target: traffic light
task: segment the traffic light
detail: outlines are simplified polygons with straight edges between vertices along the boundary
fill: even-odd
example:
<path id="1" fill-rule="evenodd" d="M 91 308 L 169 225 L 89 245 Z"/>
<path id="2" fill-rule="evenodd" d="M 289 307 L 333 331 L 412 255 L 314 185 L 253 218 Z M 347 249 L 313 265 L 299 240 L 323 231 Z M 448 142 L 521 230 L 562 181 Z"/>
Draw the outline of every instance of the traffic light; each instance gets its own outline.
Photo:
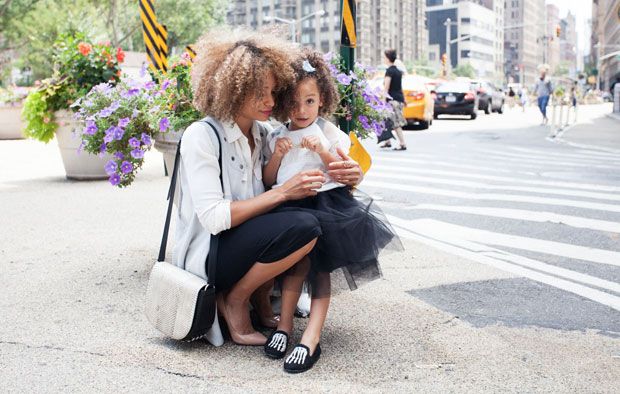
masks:
<path id="1" fill-rule="evenodd" d="M 443 55 L 442 53 L 441 60 L 442 66 L 445 66 L 447 61 L 447 55 L 445 52 Z"/>
<path id="2" fill-rule="evenodd" d="M 558 37 L 559 38 L 561 34 L 561 27 L 562 26 L 558 25 L 556 27 L 556 37 Z"/>

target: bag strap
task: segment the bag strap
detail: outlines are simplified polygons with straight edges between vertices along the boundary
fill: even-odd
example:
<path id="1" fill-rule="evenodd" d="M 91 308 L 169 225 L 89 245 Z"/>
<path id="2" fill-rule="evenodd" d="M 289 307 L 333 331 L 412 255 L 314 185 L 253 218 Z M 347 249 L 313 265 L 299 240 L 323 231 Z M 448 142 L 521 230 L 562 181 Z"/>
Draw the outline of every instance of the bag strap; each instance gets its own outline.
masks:
<path id="1" fill-rule="evenodd" d="M 165 254 L 172 210 L 180 159 L 180 150 L 182 139 L 178 143 L 175 159 L 174 166 L 172 173 L 170 185 L 167 198 L 169 201 L 161 244 L 158 259 L 160 262 L 165 260 Z M 210 236 L 210 249 L 207 258 L 207 280 L 208 286 L 213 287 L 215 279 L 219 241 L 219 234 Z M 221 140 L 216 128 L 210 122 L 203 120 L 202 122 L 208 124 L 212 129 L 218 141 L 218 162 L 220 170 L 219 178 L 222 189 L 222 193 L 224 193 L 222 162 L 222 151 Z"/>

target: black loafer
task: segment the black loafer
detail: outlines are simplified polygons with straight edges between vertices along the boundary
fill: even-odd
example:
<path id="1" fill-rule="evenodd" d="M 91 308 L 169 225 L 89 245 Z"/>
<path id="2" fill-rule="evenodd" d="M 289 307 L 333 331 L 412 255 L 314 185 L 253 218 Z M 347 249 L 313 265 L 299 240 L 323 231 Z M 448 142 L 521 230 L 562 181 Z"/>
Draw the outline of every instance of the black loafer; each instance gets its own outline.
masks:
<path id="1" fill-rule="evenodd" d="M 321 352 L 320 344 L 317 344 L 314 354 L 311 355 L 308 347 L 302 344 L 297 344 L 291 353 L 284 362 L 284 371 L 290 373 L 301 373 L 311 369 L 318 360 L 320 358 Z"/>
<path id="2" fill-rule="evenodd" d="M 264 346 L 265 355 L 273 359 L 280 359 L 284 357 L 286 353 L 288 345 L 288 341 L 289 337 L 287 333 L 281 330 L 277 330 L 272 332 Z"/>

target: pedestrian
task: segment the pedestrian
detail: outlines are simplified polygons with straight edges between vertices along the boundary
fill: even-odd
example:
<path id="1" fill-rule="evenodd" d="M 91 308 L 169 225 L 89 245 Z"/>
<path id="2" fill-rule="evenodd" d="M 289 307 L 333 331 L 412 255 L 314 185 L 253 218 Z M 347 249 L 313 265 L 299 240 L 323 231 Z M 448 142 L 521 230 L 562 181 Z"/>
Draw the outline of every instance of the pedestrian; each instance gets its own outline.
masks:
<path id="1" fill-rule="evenodd" d="M 525 112 L 526 108 L 529 104 L 529 94 L 528 90 L 525 86 L 521 88 L 520 93 L 520 103 L 522 107 L 522 112 Z"/>
<path id="2" fill-rule="evenodd" d="M 548 120 L 546 111 L 549 100 L 552 93 L 552 85 L 550 80 L 547 75 L 547 68 L 543 66 L 540 69 L 540 76 L 535 85 L 534 90 L 537 96 L 538 106 L 543 118 L 541 124 L 546 125 L 548 122 Z"/>
<path id="3" fill-rule="evenodd" d="M 576 84 L 578 83 L 574 82 L 576 83 L 571 87 L 570 96 L 571 106 L 573 110 L 574 114 L 574 121 L 576 124 L 577 120 L 578 109 L 577 106 L 577 97 Z"/>
<path id="4" fill-rule="evenodd" d="M 396 67 L 395 62 L 397 58 L 397 52 L 393 49 L 389 49 L 384 52 L 384 61 L 388 67 L 385 73 L 384 82 L 384 88 L 387 98 L 393 109 L 393 113 L 391 116 L 391 123 L 394 131 L 395 131 L 399 146 L 394 148 L 394 150 L 407 150 L 402 127 L 408 124 L 404 117 L 403 111 L 405 104 L 404 95 L 402 89 L 402 79 L 403 73 Z M 388 140 L 379 146 L 383 148 L 391 147 L 391 142 Z"/>
<path id="5" fill-rule="evenodd" d="M 512 86 L 508 88 L 510 89 L 509 90 L 508 94 L 509 100 L 508 98 L 509 108 L 512 109 L 514 107 L 515 103 L 515 96 L 516 94 Z"/>
<path id="6" fill-rule="evenodd" d="M 204 35 L 198 42 L 191 74 L 195 107 L 208 117 L 189 126 L 182 137 L 179 173 L 180 185 L 176 237 L 173 258 L 174 264 L 206 279 L 205 261 L 209 253 L 211 234 L 220 234 L 215 282 L 218 314 L 226 321 L 232 340 L 239 345 L 264 345 L 267 338 L 252 327 L 249 314 L 249 301 L 253 294 L 259 302 L 268 298 L 269 283 L 275 277 L 293 268 L 311 251 L 322 232 L 317 217 L 305 212 L 271 212 L 281 203 L 314 195 L 326 179 L 320 170 L 306 170 L 294 175 L 279 188 L 265 191 L 261 172 L 264 144 L 271 127 L 265 122 L 283 101 L 278 96 L 295 80 L 290 58 L 298 51 L 292 44 L 268 34 L 253 33 L 240 30 L 216 29 Z M 361 179 L 361 170 L 355 162 L 348 160 L 335 163 L 332 167 L 342 171 L 349 166 L 349 176 L 342 182 L 353 185 Z M 223 340 L 217 319 L 205 338 L 218 346 Z M 269 304 L 259 310 L 268 311 L 266 319 L 274 318 Z M 286 292 L 282 302 L 288 302 Z M 286 275 L 284 283 L 291 280 Z"/>
<path id="7" fill-rule="evenodd" d="M 319 190 L 317 195 L 294 201 L 289 201 L 280 206 L 277 211 L 309 212 L 318 218 L 322 231 L 314 249 L 308 256 L 309 281 L 312 295 L 309 321 L 301 339 L 284 362 L 284 370 L 292 373 L 305 371 L 311 368 L 321 355 L 320 338 L 329 307 L 332 287 L 330 273 L 337 269 L 343 269 L 351 290 L 358 287 L 360 279 L 367 281 L 381 277 L 377 254 L 388 245 L 400 246 L 400 242 L 381 211 L 371 199 L 342 183 L 342 177 L 331 177 Z M 263 179 L 266 187 L 272 187 L 276 190 L 287 182 L 294 174 L 309 168 L 318 168 L 325 171 L 331 163 L 340 160 L 338 150 L 349 150 L 350 139 L 332 123 L 324 119 L 332 115 L 338 103 L 338 93 L 327 63 L 320 52 L 307 48 L 293 64 L 296 77 L 296 86 L 291 91 L 282 112 L 274 115 L 291 122 L 276 129 L 269 137 L 268 161 L 263 171 Z M 287 303 L 283 301 L 280 321 L 276 330 L 270 335 L 264 348 L 266 355 L 276 360 L 285 356 L 293 327 L 293 319 L 296 303 Z M 295 291 L 298 297 L 301 291 L 304 277 L 297 281 L 297 289 L 285 288 L 289 292 Z"/>

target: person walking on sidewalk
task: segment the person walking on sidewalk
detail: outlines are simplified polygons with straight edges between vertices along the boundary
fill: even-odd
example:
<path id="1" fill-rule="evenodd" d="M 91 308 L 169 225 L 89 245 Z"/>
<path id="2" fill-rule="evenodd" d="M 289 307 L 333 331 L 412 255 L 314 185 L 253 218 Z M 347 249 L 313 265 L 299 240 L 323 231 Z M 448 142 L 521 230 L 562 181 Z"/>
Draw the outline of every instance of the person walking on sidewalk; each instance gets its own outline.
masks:
<path id="1" fill-rule="evenodd" d="M 537 94 L 538 106 L 543 117 L 542 124 L 547 124 L 548 120 L 546 111 L 549 100 L 552 93 L 552 85 L 550 80 L 547 76 L 547 70 L 544 66 L 541 70 L 540 78 L 536 82 L 534 89 L 535 93 Z"/>
<path id="2" fill-rule="evenodd" d="M 406 144 L 403 133 L 402 127 L 407 124 L 403 114 L 405 102 L 402 86 L 402 77 L 403 73 L 396 67 L 395 62 L 397 58 L 397 52 L 393 49 L 389 49 L 384 52 L 384 58 L 385 62 L 388 67 L 385 74 L 384 83 L 384 88 L 393 110 L 393 114 L 391 118 L 391 123 L 396 134 L 399 145 L 393 150 L 406 150 Z M 389 140 L 379 147 L 390 147 L 391 145 Z"/>
<path id="3" fill-rule="evenodd" d="M 275 99 L 295 81 L 291 61 L 298 48 L 269 34 L 252 33 L 241 30 L 216 29 L 204 35 L 197 44 L 197 56 L 193 64 L 191 77 L 194 94 L 194 106 L 208 117 L 187 127 L 181 140 L 180 185 L 177 223 L 173 262 L 199 276 L 206 278 L 206 259 L 209 253 L 211 234 L 220 234 L 215 285 L 218 292 L 217 310 L 227 323 L 232 340 L 239 345 L 264 345 L 267 338 L 252 327 L 249 314 L 250 298 L 260 292 L 256 297 L 261 320 L 273 320 L 274 316 L 268 301 L 271 280 L 286 271 L 290 272 L 313 248 L 322 231 L 317 217 L 305 212 L 270 212 L 281 203 L 315 195 L 326 179 L 320 170 L 306 170 L 293 176 L 279 188 L 265 191 L 262 179 L 262 168 L 266 138 L 271 128 L 266 122 L 280 101 Z M 215 345 L 224 343 L 217 319 L 206 338 Z M 356 162 L 348 164 L 360 176 L 348 178 L 355 184 L 361 179 L 361 171 Z M 294 276 L 284 277 L 284 286 Z"/>

